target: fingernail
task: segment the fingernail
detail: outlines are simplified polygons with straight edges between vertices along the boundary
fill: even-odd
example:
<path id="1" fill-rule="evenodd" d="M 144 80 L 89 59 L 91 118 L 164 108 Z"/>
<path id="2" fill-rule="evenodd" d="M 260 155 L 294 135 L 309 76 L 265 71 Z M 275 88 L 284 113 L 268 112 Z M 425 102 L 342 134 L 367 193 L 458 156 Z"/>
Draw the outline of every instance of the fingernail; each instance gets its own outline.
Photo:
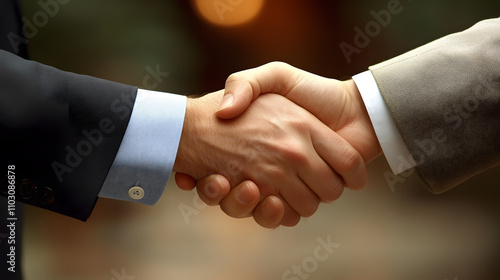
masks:
<path id="1" fill-rule="evenodd" d="M 276 204 L 279 202 L 275 201 L 279 198 L 273 197 L 272 197 L 266 201 L 266 205 L 264 206 L 263 207 L 263 212 L 264 216 L 269 217 L 274 216 L 277 212 L 278 211 L 276 205 L 273 206 L 275 207 L 270 207 L 270 204 Z"/>
<path id="2" fill-rule="evenodd" d="M 242 204 L 246 204 L 250 203 L 253 199 L 251 192 L 248 188 L 247 186 L 243 186 L 238 192 L 236 195 L 236 199 Z"/>
<path id="3" fill-rule="evenodd" d="M 234 99 L 233 94 L 225 94 L 222 101 L 220 106 L 218 110 L 219 111 L 224 109 L 232 105 Z"/>
<path id="4" fill-rule="evenodd" d="M 206 189 L 206 193 L 205 194 L 210 198 L 215 198 L 219 195 L 218 190 L 211 182 L 207 187 Z"/>

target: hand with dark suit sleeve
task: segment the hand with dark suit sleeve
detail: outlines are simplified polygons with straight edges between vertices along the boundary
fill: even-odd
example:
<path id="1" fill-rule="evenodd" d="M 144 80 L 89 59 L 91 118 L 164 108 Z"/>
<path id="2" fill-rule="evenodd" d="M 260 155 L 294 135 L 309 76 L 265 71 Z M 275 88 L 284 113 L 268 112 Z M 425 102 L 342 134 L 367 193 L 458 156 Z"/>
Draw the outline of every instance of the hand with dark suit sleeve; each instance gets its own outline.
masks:
<path id="1" fill-rule="evenodd" d="M 481 22 L 465 31 L 447 36 L 395 58 L 369 68 L 371 70 L 354 77 L 368 113 L 378 138 L 366 138 L 370 143 L 378 140 L 393 171 L 399 173 L 415 166 L 422 178 L 426 187 L 436 194 L 455 186 L 461 182 L 500 163 L 500 54 L 500 19 L 489 19 Z M 238 115 L 259 95 L 270 92 L 280 93 L 324 120 L 323 114 L 336 114 L 348 108 L 334 105 L 340 91 L 333 83 L 329 90 L 318 91 L 321 80 L 316 76 L 280 63 L 276 63 L 231 75 L 226 85 L 226 100 L 233 101 L 228 104 L 222 104 L 217 116 L 228 119 Z M 263 209 L 255 208 L 258 212 L 238 202 L 236 195 L 239 189 L 230 191 L 221 201 L 208 201 L 213 204 L 220 203 L 226 213 L 231 216 L 250 215 L 261 215 Z M 217 174 L 198 182 L 197 187 L 201 197 L 206 197 L 207 184 L 213 189 L 224 189 L 225 179 Z M 258 195 L 258 186 L 248 184 L 246 194 Z M 359 138 L 346 138 L 356 149 Z M 194 183 L 189 185 L 186 180 L 185 189 L 194 188 Z M 316 106 L 310 106 L 316 101 Z"/>

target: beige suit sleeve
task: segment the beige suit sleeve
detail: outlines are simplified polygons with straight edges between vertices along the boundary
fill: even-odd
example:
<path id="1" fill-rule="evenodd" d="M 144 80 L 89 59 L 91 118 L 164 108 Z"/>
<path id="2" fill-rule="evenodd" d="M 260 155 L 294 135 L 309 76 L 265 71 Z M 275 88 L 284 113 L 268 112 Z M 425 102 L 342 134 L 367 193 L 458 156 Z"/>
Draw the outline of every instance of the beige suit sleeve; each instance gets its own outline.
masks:
<path id="1" fill-rule="evenodd" d="M 500 18 L 482 21 L 465 31 L 447 36 L 402 55 L 369 68 L 373 75 L 399 131 L 417 165 L 417 169 L 430 190 L 435 193 L 446 191 L 471 177 L 500 163 Z"/>

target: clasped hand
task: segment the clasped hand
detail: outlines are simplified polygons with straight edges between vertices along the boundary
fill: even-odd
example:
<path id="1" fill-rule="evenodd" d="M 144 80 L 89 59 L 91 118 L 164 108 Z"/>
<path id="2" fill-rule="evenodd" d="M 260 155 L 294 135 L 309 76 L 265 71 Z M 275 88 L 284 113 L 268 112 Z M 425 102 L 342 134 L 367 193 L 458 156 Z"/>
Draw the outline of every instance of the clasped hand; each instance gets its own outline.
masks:
<path id="1" fill-rule="evenodd" d="M 224 92 L 216 92 L 197 99 L 188 99 L 185 122 L 174 169 L 178 186 L 184 190 L 191 190 L 196 187 L 201 199 L 210 206 L 220 204 L 221 208 L 227 215 L 238 218 L 253 216 L 256 222 L 264 227 L 273 228 L 280 225 L 295 226 L 301 218 L 315 214 L 320 202 L 329 203 L 339 198 L 345 188 L 356 190 L 362 189 L 367 183 L 366 163 L 382 153 L 359 93 L 352 79 L 344 82 L 314 75 L 283 63 L 275 62 L 260 67 L 233 74 L 227 79 Z"/>

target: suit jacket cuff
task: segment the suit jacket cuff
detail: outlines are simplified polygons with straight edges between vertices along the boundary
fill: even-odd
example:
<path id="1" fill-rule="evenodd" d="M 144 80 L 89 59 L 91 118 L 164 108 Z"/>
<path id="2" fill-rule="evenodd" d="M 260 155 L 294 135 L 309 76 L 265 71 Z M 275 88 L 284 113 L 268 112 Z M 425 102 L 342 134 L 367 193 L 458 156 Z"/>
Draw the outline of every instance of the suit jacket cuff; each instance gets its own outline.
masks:
<path id="1" fill-rule="evenodd" d="M 497 141 L 500 137 L 500 120 L 498 116 L 500 100 L 500 76 L 499 72 L 500 54 L 500 18 L 482 21 L 465 31 L 449 35 L 382 63 L 369 67 L 401 135 L 417 164 L 418 171 L 428 188 L 434 193 L 441 193 L 457 185 L 473 176 L 494 166 L 500 164 L 500 146 Z"/>
<path id="2" fill-rule="evenodd" d="M 416 165 L 409 151 L 398 130 L 386 104 L 383 99 L 372 73 L 370 71 L 366 71 L 352 77 L 357 86 L 368 112 L 369 116 L 382 149 L 391 169 L 394 174 L 399 174 Z"/>

